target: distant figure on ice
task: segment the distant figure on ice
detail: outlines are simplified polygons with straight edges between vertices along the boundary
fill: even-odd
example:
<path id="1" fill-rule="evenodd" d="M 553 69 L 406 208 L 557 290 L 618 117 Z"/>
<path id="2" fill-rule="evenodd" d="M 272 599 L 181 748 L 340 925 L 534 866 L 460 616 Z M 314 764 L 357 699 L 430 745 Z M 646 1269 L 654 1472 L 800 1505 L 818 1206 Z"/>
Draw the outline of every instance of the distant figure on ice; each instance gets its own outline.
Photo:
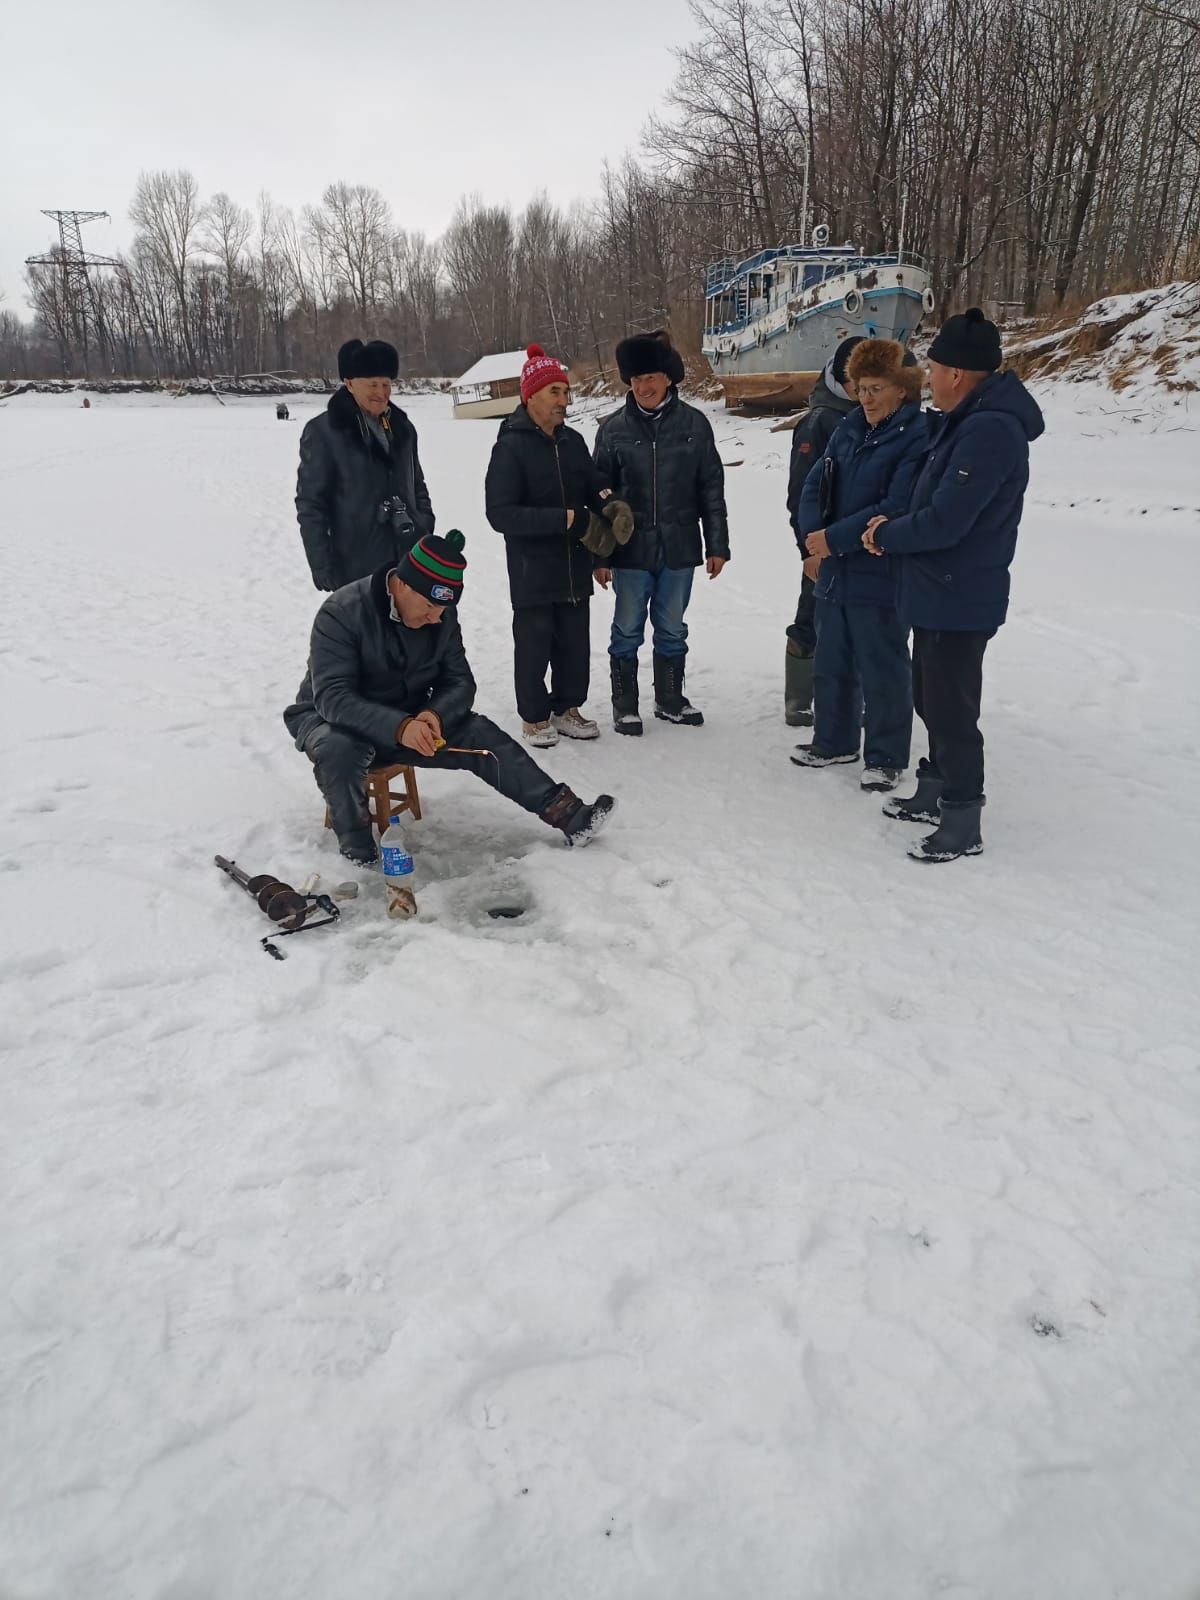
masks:
<path id="1" fill-rule="evenodd" d="M 386 342 L 353 339 L 339 349 L 338 368 L 344 384 L 330 398 L 326 411 L 308 422 L 301 433 L 296 505 L 305 552 L 316 588 L 331 591 L 398 560 L 422 534 L 434 532 L 435 518 L 419 459 L 416 430 L 404 412 L 390 403 L 391 389 L 400 362 L 395 348 Z"/>
<path id="2" fill-rule="evenodd" d="M 621 340 L 615 352 L 619 375 L 631 389 L 623 407 L 600 423 L 593 455 L 601 477 L 632 508 L 636 522 L 633 537 L 594 574 L 603 587 L 614 584 L 615 607 L 609 647 L 614 727 L 618 733 L 640 735 L 637 653 L 643 641 L 648 614 L 652 629 L 655 716 L 679 724 L 701 725 L 704 717 L 683 694 L 688 628 L 684 619 L 697 566 L 705 564 L 710 580 L 719 576 L 730 555 L 723 468 L 708 417 L 679 398 L 685 366 L 664 331 Z"/>
<path id="3" fill-rule="evenodd" d="M 794 620 L 788 627 L 785 666 L 785 722 L 790 726 L 813 725 L 813 658 L 816 646 L 815 615 L 815 582 L 820 558 L 808 557 L 797 518 L 803 486 L 821 460 L 836 427 L 856 406 L 853 382 L 847 380 L 846 365 L 852 350 L 863 341 L 861 335 L 842 340 L 826 365 L 811 394 L 807 408 L 792 431 L 787 506 L 793 533 L 804 559 L 801 589 Z"/>
<path id="4" fill-rule="evenodd" d="M 909 762 L 913 714 L 908 629 L 896 613 L 893 563 L 874 559 L 862 546 L 862 533 L 875 514 L 902 514 L 925 456 L 927 429 L 921 409 L 922 372 L 898 341 L 874 338 L 861 341 L 850 354 L 845 375 L 860 401 L 833 432 L 819 467 L 811 472 L 803 485 L 796 522 L 806 541 L 806 553 L 820 562 L 816 583 L 815 722 L 813 742 L 798 747 L 790 759 L 799 766 L 811 768 L 856 761 L 862 746 L 861 789 L 880 792 L 895 788 Z"/>
<path id="5" fill-rule="evenodd" d="M 985 803 L 983 741 L 979 726 L 984 651 L 1007 615 L 1012 562 L 1029 474 L 1029 444 L 1045 431 L 1039 407 L 1014 373 L 1003 373 L 999 330 L 977 307 L 949 318 L 935 337 L 929 352 L 929 388 L 938 414 L 929 417 L 929 449 L 904 515 L 873 517 L 861 539 L 871 555 L 900 557 L 897 594 L 900 617 L 913 631 L 913 701 L 928 733 L 929 755 L 919 764 L 915 794 L 885 802 L 884 814 L 909 821 L 936 823 L 936 830 L 908 850 L 915 859 L 942 862 L 981 852 L 980 814 Z"/>
<path id="6" fill-rule="evenodd" d="M 91 402 L 89 397 L 84 396 L 82 400 L 82 409 L 91 409 Z"/>
<path id="7" fill-rule="evenodd" d="M 529 345 L 521 379 L 521 405 L 502 421 L 486 475 L 486 514 L 490 525 L 505 537 L 513 622 L 516 700 L 525 739 L 539 749 L 554 745 L 560 736 L 589 740 L 598 737 L 598 724 L 581 714 L 590 681 L 589 615 L 594 561 L 609 557 L 615 545 L 613 527 L 603 519 L 608 488 L 597 471 L 582 435 L 564 424 L 570 396 L 567 370 L 538 345 Z"/>
<path id="8" fill-rule="evenodd" d="M 276 407 L 276 416 L 278 420 L 289 420 L 290 416 L 289 408 L 285 402 L 279 401 Z"/>
<path id="9" fill-rule="evenodd" d="M 345 586 L 321 606 L 312 629 L 308 674 L 283 719 L 297 746 L 313 761 L 317 783 L 327 802 L 342 855 L 361 864 L 372 864 L 378 856 L 366 806 L 365 777 L 372 763 L 465 769 L 564 834 L 568 844 L 586 844 L 611 813 L 615 802 L 607 794 L 586 805 L 566 785 L 556 784 L 508 734 L 472 709 L 476 686 L 466 658 L 456 607 L 462 593 L 465 570 L 462 535 L 456 531 L 445 539 L 428 534 L 391 566 Z M 494 753 L 490 755 L 439 754 L 439 741 Z"/>

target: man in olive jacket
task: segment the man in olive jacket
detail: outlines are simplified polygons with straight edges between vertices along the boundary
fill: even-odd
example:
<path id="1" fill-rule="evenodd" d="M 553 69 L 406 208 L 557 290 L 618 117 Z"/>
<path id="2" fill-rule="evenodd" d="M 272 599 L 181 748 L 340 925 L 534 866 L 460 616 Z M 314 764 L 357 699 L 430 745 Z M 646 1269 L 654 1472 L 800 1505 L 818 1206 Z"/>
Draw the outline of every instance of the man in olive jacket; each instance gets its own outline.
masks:
<path id="1" fill-rule="evenodd" d="M 416 430 L 404 412 L 390 402 L 391 385 L 398 373 L 399 358 L 395 348 L 386 342 L 350 340 L 339 350 L 338 363 L 343 385 L 331 397 L 325 413 L 309 421 L 301 435 L 296 504 L 301 534 L 315 587 L 329 592 L 399 559 L 421 535 L 434 531 L 435 520 L 418 453 Z"/>
<path id="2" fill-rule="evenodd" d="M 610 815 L 615 802 L 605 794 L 589 805 L 545 774 L 509 735 L 473 709 L 476 684 L 467 661 L 457 614 L 465 570 L 462 535 L 455 530 L 445 539 L 427 535 L 393 565 L 341 588 L 322 605 L 312 629 L 308 672 L 283 719 L 295 743 L 310 758 L 344 857 L 365 865 L 378 859 L 365 798 L 365 778 L 372 764 L 404 764 L 467 770 L 565 835 L 568 844 L 585 844 Z M 471 753 L 446 749 L 447 745 L 461 746 Z"/>
<path id="3" fill-rule="evenodd" d="M 634 535 L 595 576 L 605 588 L 612 579 L 616 602 L 609 646 L 614 726 L 618 733 L 640 735 L 643 730 L 638 706 L 637 653 L 644 639 L 647 613 L 652 625 L 655 716 L 683 725 L 701 725 L 704 717 L 683 694 L 688 632 L 685 616 L 696 568 L 704 563 L 710 580 L 719 576 L 730 555 L 723 469 L 708 418 L 681 399 L 677 387 L 684 377 L 683 362 L 664 331 L 621 340 L 615 351 L 620 378 L 631 387 L 624 406 L 600 423 L 593 454 L 599 473 L 634 510 Z"/>

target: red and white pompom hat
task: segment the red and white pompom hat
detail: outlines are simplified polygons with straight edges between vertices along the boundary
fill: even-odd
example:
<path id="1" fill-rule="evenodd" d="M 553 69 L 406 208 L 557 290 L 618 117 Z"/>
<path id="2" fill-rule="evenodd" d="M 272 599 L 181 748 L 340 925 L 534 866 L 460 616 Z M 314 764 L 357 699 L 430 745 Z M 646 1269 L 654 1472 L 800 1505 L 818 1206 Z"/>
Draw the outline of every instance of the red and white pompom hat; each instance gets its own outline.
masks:
<path id="1" fill-rule="evenodd" d="M 522 369 L 520 389 L 522 404 L 527 403 L 530 397 L 541 389 L 553 383 L 569 384 L 569 378 L 565 367 L 555 358 L 547 355 L 542 346 L 535 343 L 527 347 L 527 360 Z"/>

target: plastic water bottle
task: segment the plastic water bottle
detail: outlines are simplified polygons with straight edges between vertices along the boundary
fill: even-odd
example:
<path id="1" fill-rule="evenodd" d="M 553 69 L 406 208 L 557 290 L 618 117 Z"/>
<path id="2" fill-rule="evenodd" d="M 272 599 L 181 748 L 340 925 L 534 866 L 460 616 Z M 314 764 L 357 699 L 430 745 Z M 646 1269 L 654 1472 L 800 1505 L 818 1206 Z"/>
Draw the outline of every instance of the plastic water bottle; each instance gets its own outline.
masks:
<path id="1" fill-rule="evenodd" d="M 396 818 L 392 818 L 380 841 L 382 869 L 388 896 L 388 916 L 396 919 L 411 917 L 416 913 L 417 907 L 413 891 L 414 863 Z"/>

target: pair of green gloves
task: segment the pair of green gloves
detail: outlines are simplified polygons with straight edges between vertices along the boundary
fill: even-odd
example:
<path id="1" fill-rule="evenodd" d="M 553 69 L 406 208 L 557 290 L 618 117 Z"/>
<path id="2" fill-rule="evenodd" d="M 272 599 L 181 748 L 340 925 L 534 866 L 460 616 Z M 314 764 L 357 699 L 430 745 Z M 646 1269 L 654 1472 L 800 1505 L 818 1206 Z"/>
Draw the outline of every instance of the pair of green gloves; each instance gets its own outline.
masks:
<path id="1" fill-rule="evenodd" d="M 631 539 L 634 529 L 634 515 L 630 506 L 625 501 L 610 499 L 604 507 L 600 515 L 590 512 L 586 531 L 579 536 L 582 546 L 599 559 L 608 559 L 618 545 L 624 546 Z"/>

